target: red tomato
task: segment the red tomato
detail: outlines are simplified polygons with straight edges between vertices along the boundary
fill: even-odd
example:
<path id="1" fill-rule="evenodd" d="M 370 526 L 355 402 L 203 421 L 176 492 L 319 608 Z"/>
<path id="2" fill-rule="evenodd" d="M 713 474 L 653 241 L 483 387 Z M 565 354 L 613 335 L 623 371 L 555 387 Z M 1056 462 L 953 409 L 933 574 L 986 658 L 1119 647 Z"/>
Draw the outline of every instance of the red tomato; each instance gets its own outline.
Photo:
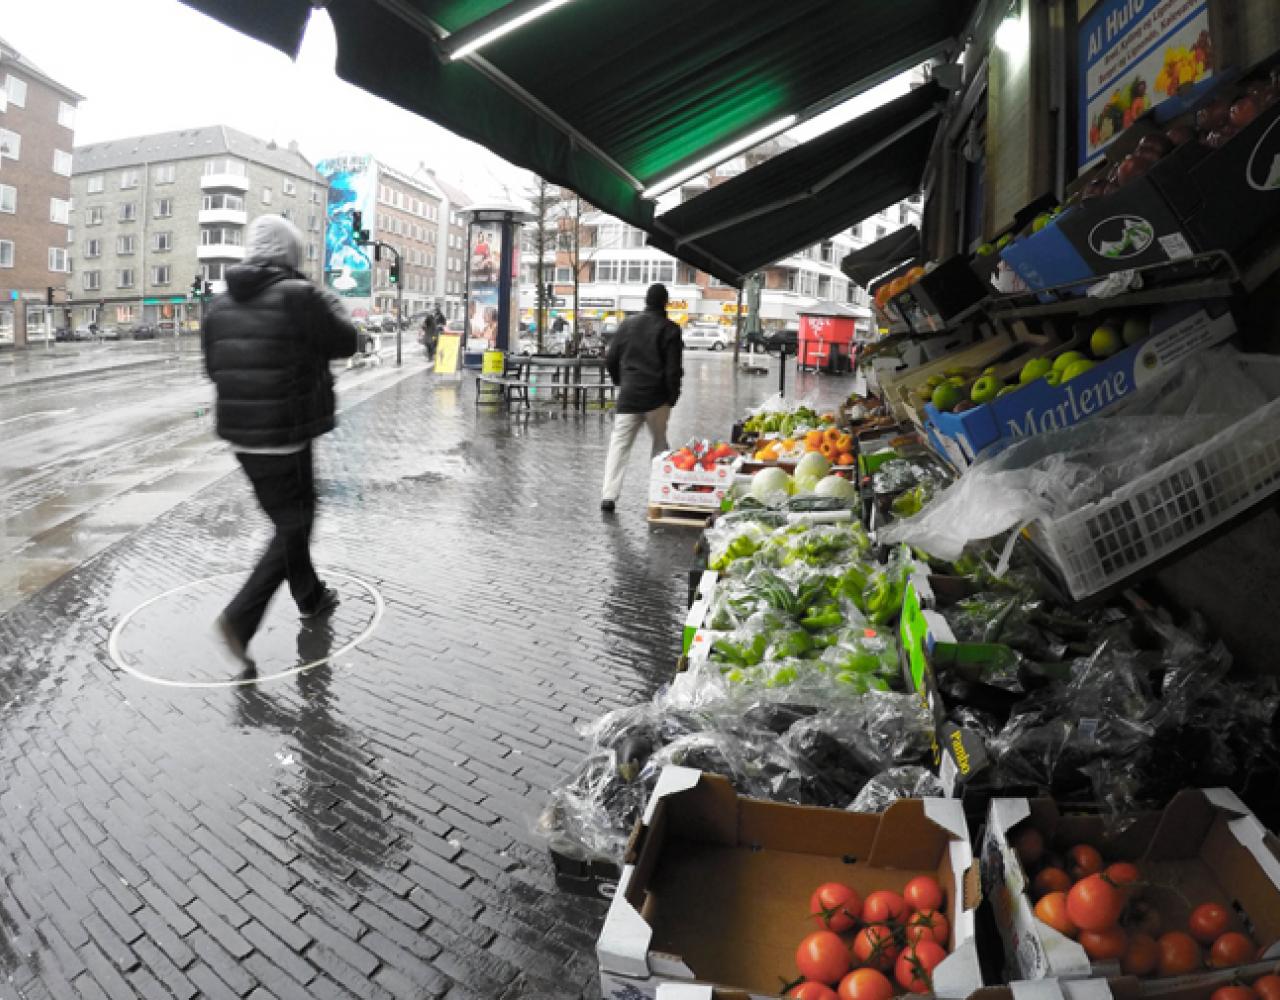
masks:
<path id="1" fill-rule="evenodd" d="M 1216 903 L 1206 903 L 1194 908 L 1189 920 L 1189 931 L 1201 944 L 1211 944 L 1226 932 L 1230 923 L 1230 913 L 1226 907 Z"/>
<path id="2" fill-rule="evenodd" d="M 904 889 L 903 896 L 905 902 L 911 909 L 919 911 L 941 909 L 943 902 L 943 892 L 937 880 L 929 876 L 920 876 L 911 880 Z"/>
<path id="3" fill-rule="evenodd" d="M 1202 966 L 1202 961 L 1200 947 L 1190 935 L 1179 931 L 1164 933 L 1157 942 L 1158 952 L 1157 972 L 1162 977 L 1183 975 L 1199 970 Z"/>
<path id="4" fill-rule="evenodd" d="M 837 993 L 827 986 L 819 982 L 810 981 L 799 984 L 786 994 L 792 1000 L 839 1000 Z"/>
<path id="5" fill-rule="evenodd" d="M 860 931 L 855 938 L 853 944 L 853 955 L 862 965 L 884 971 L 891 969 L 899 951 L 892 932 L 885 924 L 873 924 Z"/>
<path id="6" fill-rule="evenodd" d="M 1253 988 L 1242 985 L 1233 985 L 1218 988 L 1211 995 L 1210 1000 L 1257 1000 L 1257 994 Z"/>
<path id="7" fill-rule="evenodd" d="M 856 891 L 842 883 L 830 882 L 819 886 L 810 897 L 810 912 L 821 928 L 837 932 L 841 932 L 851 929 L 860 917 L 861 909 L 861 901 Z"/>
<path id="8" fill-rule="evenodd" d="M 900 921 L 905 913 L 906 905 L 902 896 L 897 893 L 886 890 L 878 890 L 869 893 L 863 904 L 862 919 L 867 924 L 895 923 Z"/>
<path id="9" fill-rule="evenodd" d="M 1105 869 L 1105 876 L 1109 881 L 1118 886 L 1128 886 L 1140 881 L 1140 872 L 1136 865 L 1128 862 L 1118 862 L 1112 864 Z"/>
<path id="10" fill-rule="evenodd" d="M 843 940 L 835 933 L 828 931 L 819 931 L 810 934 L 801 941 L 796 953 L 796 964 L 799 971 L 807 980 L 833 985 L 843 977 L 850 967 L 849 955 Z"/>
<path id="11" fill-rule="evenodd" d="M 1074 938 L 1078 932 L 1078 928 L 1071 919 L 1068 912 L 1066 893 L 1059 891 L 1046 894 L 1035 904 L 1034 911 L 1036 917 L 1049 926 L 1063 934 Z"/>
<path id="12" fill-rule="evenodd" d="M 1042 834 L 1036 828 L 1027 826 L 1018 831 L 1012 838 L 1012 843 L 1016 854 L 1025 870 L 1035 866 L 1043 855 L 1045 848 L 1045 842 Z"/>
<path id="13" fill-rule="evenodd" d="M 1103 931 L 1081 930 L 1078 940 L 1090 958 L 1101 961 L 1120 958 L 1126 953 L 1128 942 L 1128 933 L 1116 925 Z"/>
<path id="14" fill-rule="evenodd" d="M 1131 932 L 1141 932 L 1157 939 L 1164 931 L 1164 921 L 1159 911 L 1149 901 L 1139 898 L 1130 901 L 1126 907 L 1125 924 Z"/>
<path id="15" fill-rule="evenodd" d="M 1068 849 L 1068 869 L 1071 876 L 1077 880 L 1087 876 L 1101 872 L 1103 865 L 1103 860 L 1099 851 L 1090 845 L 1080 844 Z"/>
<path id="16" fill-rule="evenodd" d="M 928 993 L 932 991 L 932 970 L 946 958 L 946 952 L 938 944 L 927 941 L 921 941 L 900 955 L 895 966 L 895 978 L 902 987 L 914 993 Z"/>
<path id="17" fill-rule="evenodd" d="M 1066 871 L 1055 867 L 1048 867 L 1041 870 L 1034 878 L 1032 884 L 1035 891 L 1041 894 L 1051 892 L 1065 892 L 1071 887 L 1072 881 Z"/>
<path id="18" fill-rule="evenodd" d="M 838 1000 L 890 1000 L 895 991 L 892 983 L 884 974 L 874 969 L 864 968 L 854 970 L 844 977 L 839 986 L 838 993 Z"/>
<path id="19" fill-rule="evenodd" d="M 1128 975 L 1147 976 L 1157 968 L 1159 953 L 1155 939 L 1149 934 L 1138 932 L 1130 935 L 1127 948 L 1121 960 L 1122 971 Z"/>
<path id="20" fill-rule="evenodd" d="M 1254 982 L 1253 989 L 1261 1000 L 1280 1000 L 1280 975 L 1272 973 L 1263 976 Z"/>
<path id="21" fill-rule="evenodd" d="M 926 937 L 945 947 L 949 936 L 949 922 L 943 914 L 936 910 L 923 910 L 913 913 L 907 918 L 905 935 L 908 946 Z"/>
<path id="22" fill-rule="evenodd" d="M 1124 908 L 1124 892 L 1113 885 L 1099 874 L 1090 875 L 1073 885 L 1066 896 L 1067 912 L 1072 922 L 1082 930 L 1100 931 L 1108 929 L 1116 925 Z"/>
<path id="23" fill-rule="evenodd" d="M 1239 932 L 1228 932 L 1217 938 L 1211 947 L 1208 962 L 1213 968 L 1226 968 L 1247 963 L 1252 960 L 1257 948 L 1249 937 Z"/>

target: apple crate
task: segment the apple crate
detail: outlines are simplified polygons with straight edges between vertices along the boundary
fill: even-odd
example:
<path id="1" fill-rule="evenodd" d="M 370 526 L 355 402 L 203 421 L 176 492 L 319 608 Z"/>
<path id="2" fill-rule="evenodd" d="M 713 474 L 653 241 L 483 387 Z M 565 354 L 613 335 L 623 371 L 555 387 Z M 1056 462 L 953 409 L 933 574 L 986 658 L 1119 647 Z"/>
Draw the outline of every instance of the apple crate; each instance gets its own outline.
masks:
<path id="1" fill-rule="evenodd" d="M 1216 529 L 1280 489 L 1280 402 L 1278 398 L 1176 458 L 1116 490 L 1112 495 L 1055 520 L 1035 523 L 1029 530 L 1035 543 L 1050 556 L 1070 596 L 1078 601 L 1098 593 Z"/>
<path id="2" fill-rule="evenodd" d="M 650 501 L 660 503 L 701 501 L 708 506 L 716 506 L 733 483 L 734 476 L 732 463 L 718 463 L 713 469 L 707 470 L 698 465 L 689 470 L 678 469 L 672 462 L 672 453 L 668 452 L 657 456 L 652 460 L 650 482 Z"/>

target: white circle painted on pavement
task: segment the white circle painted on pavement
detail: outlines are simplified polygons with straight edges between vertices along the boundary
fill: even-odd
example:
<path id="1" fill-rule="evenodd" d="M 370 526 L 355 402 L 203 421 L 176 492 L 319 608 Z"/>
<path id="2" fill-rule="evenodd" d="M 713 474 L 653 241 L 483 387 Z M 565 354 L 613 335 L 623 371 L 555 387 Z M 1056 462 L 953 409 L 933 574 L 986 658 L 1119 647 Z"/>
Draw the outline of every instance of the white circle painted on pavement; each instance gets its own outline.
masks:
<path id="1" fill-rule="evenodd" d="M 253 685 L 287 678 L 330 662 L 353 649 L 368 638 L 375 630 L 385 611 L 385 603 L 380 592 L 368 582 L 349 574 L 327 569 L 324 576 L 347 580 L 364 590 L 373 601 L 374 611 L 368 623 L 362 631 L 339 648 L 329 652 L 326 656 L 270 674 L 256 674 L 252 677 L 213 681 L 194 680 L 186 681 L 156 677 L 129 663 L 120 650 L 120 637 L 129 622 L 144 609 L 165 599 L 215 580 L 244 576 L 242 572 L 216 574 L 178 586 L 144 601 L 126 613 L 112 630 L 108 642 L 108 652 L 114 664 L 125 672 L 142 681 L 168 687 L 209 689 Z"/>

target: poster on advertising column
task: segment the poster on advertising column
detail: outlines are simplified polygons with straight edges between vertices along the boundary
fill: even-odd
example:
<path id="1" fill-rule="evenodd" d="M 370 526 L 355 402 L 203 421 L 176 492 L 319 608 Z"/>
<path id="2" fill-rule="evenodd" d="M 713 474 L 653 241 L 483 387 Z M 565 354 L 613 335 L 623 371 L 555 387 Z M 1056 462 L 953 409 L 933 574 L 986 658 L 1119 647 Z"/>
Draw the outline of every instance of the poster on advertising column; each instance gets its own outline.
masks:
<path id="1" fill-rule="evenodd" d="M 1213 55 L 1209 26 L 1208 0 L 1100 0 L 1079 25 L 1080 110 L 1079 159 L 1081 167 L 1098 162 L 1109 143 L 1144 112 L 1172 98 L 1189 96 L 1201 90 L 1212 73 Z"/>

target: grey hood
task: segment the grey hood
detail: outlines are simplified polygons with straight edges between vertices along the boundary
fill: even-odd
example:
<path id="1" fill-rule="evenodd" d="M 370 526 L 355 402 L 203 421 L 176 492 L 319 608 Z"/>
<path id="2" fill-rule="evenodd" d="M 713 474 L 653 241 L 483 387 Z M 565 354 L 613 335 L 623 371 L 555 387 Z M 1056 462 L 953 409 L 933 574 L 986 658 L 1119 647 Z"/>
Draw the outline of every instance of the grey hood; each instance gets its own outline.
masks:
<path id="1" fill-rule="evenodd" d="M 297 271 L 301 270 L 303 258 L 303 238 L 301 232 L 288 220 L 278 215 L 263 215 L 253 220 L 248 231 L 245 263 L 263 266 L 281 266 Z"/>

